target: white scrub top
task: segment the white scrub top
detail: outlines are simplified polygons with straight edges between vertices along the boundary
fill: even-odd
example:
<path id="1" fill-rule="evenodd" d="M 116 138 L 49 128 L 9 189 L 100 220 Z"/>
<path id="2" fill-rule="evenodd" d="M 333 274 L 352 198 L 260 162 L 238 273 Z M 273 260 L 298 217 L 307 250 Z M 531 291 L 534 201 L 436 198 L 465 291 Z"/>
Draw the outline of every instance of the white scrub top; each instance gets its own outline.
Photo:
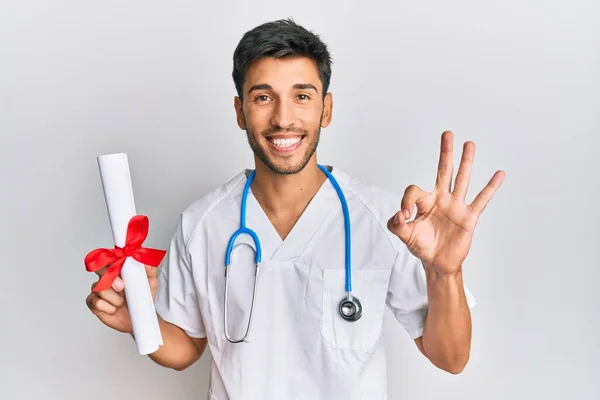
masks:
<path id="1" fill-rule="evenodd" d="M 363 317 L 355 322 L 346 322 L 338 314 L 339 301 L 345 296 L 345 255 L 344 220 L 340 200 L 330 181 L 326 180 L 286 238 L 282 240 L 250 190 L 247 201 L 247 227 L 255 231 L 261 241 L 262 253 L 250 342 L 234 344 L 227 341 L 224 331 L 224 314 L 225 253 L 230 236 L 239 228 L 241 199 L 248 172 L 243 171 L 228 182 L 193 203 L 182 213 L 167 256 L 158 273 L 159 283 L 156 301 L 157 312 L 165 320 L 180 327 L 191 337 L 206 337 L 212 358 L 208 400 L 355 399 L 387 399 L 386 359 L 382 333 L 386 305 L 413 340 L 422 335 L 427 306 L 426 278 L 421 263 L 387 227 L 387 220 L 399 210 L 401 198 L 374 186 L 352 178 L 339 169 L 329 167 L 347 198 L 351 223 L 353 294 L 363 302 Z M 228 300 L 228 329 L 231 336 L 241 339 L 247 327 L 254 281 L 254 253 L 248 246 L 241 246 L 234 251 L 230 268 Z M 249 235 L 240 235 L 235 243 L 254 243 Z M 474 306 L 474 298 L 465 286 L 470 307 Z"/>

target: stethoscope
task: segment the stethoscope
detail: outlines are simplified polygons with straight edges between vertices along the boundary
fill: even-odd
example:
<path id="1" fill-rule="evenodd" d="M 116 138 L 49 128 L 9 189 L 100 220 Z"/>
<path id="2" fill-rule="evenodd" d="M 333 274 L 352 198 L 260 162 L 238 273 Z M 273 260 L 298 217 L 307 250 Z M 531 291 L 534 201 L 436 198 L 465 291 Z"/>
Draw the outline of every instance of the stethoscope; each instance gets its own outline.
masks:
<path id="1" fill-rule="evenodd" d="M 232 343 L 248 342 L 252 321 L 256 290 L 262 254 L 260 241 L 257 234 L 246 226 L 246 206 L 249 189 L 256 173 L 254 169 L 248 177 L 244 189 L 241 202 L 240 227 L 232 236 L 229 241 L 226 253 L 225 262 L 225 287 L 224 310 L 224 325 L 225 335 L 228 341 Z M 245 245 L 253 247 L 246 243 L 241 243 L 234 247 L 235 241 L 240 234 L 247 234 L 252 237 L 255 245 L 255 273 L 252 299 L 249 320 L 245 334 L 241 339 L 235 340 L 231 338 L 228 331 L 227 318 L 228 280 L 228 272 L 232 253 L 238 246 Z M 345 227 L 345 284 L 346 296 L 339 302 L 338 311 L 340 315 L 344 320 L 352 322 L 359 320 L 361 318 L 363 310 L 361 301 L 352 295 L 351 274 L 351 237 L 350 220 L 347 202 L 343 193 L 338 183 L 329 170 L 318 163 L 318 166 L 331 182 L 337 193 L 341 203 L 343 211 Z"/>

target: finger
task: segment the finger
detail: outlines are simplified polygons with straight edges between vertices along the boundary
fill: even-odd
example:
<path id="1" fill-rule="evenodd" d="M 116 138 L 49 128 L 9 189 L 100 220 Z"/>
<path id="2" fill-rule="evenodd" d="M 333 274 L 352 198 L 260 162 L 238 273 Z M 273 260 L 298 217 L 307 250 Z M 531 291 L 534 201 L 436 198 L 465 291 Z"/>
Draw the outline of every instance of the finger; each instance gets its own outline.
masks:
<path id="1" fill-rule="evenodd" d="M 120 307 L 125 302 L 124 294 L 116 291 L 117 290 L 111 289 L 113 288 L 101 291 L 94 291 L 94 289 L 99 282 L 95 282 L 91 285 L 91 289 L 94 293 L 96 295 L 104 299 L 116 307 Z"/>
<path id="2" fill-rule="evenodd" d="M 460 199 L 464 201 L 467 192 L 471 177 L 472 164 L 473 164 L 475 152 L 475 143 L 469 141 L 464 144 L 463 149 L 460 165 L 456 176 L 453 194 L 460 198 Z"/>
<path id="3" fill-rule="evenodd" d="M 113 281 L 112 285 L 111 286 L 112 288 L 119 292 L 123 290 L 125 285 L 124 282 L 120 276 L 117 276 Z M 108 268 L 109 267 L 106 267 L 99 270 L 95 271 L 97 273 L 99 277 L 102 277 L 106 272 Z"/>
<path id="4" fill-rule="evenodd" d="M 112 305 L 117 308 L 122 306 L 125 302 L 125 298 L 122 294 L 118 293 L 112 289 L 106 289 L 108 290 L 104 290 L 97 293 L 99 297 L 105 300 Z"/>
<path id="5" fill-rule="evenodd" d="M 149 281 L 149 286 L 152 291 L 156 290 L 156 289 L 158 285 L 158 279 L 154 278 L 149 278 L 148 283 Z"/>
<path id="6" fill-rule="evenodd" d="M 155 278 L 157 274 L 157 271 L 158 267 L 148 266 L 150 265 L 145 265 L 146 274 L 148 278 Z"/>
<path id="7" fill-rule="evenodd" d="M 409 185 L 405 190 L 404 195 L 401 201 L 401 210 L 403 211 L 405 219 L 410 219 L 413 214 L 414 209 L 417 204 L 427 193 L 415 185 Z"/>
<path id="8" fill-rule="evenodd" d="M 155 295 L 158 287 L 158 279 L 156 278 L 149 278 L 148 283 L 149 281 L 149 286 L 152 294 Z"/>
<path id="9" fill-rule="evenodd" d="M 446 131 L 442 134 L 441 141 L 437 178 L 435 187 L 440 190 L 447 191 L 451 191 L 451 183 L 453 172 L 453 133 L 450 131 Z"/>
<path id="10" fill-rule="evenodd" d="M 95 271 L 96 274 L 101 277 L 105 274 L 109 266 L 106 266 L 102 268 Z"/>
<path id="11" fill-rule="evenodd" d="M 471 209 L 477 213 L 477 214 L 481 214 L 503 181 L 506 174 L 502 171 L 497 171 L 490 180 L 483 190 L 478 194 L 474 200 L 470 205 Z"/>
<path id="12" fill-rule="evenodd" d="M 98 296 L 98 294 L 94 292 L 95 293 L 90 293 L 86 299 L 86 303 L 89 309 L 96 315 L 100 313 L 114 314 L 116 312 L 117 308 Z"/>
<path id="13" fill-rule="evenodd" d="M 388 221 L 387 226 L 390 231 L 396 235 L 405 243 L 408 241 L 411 236 L 413 227 L 407 222 L 403 212 L 399 211 L 393 216 Z"/>
<path id="14" fill-rule="evenodd" d="M 125 285 L 125 284 L 122 278 L 118 277 L 116 277 L 111 286 L 115 291 L 120 292 L 124 289 Z"/>

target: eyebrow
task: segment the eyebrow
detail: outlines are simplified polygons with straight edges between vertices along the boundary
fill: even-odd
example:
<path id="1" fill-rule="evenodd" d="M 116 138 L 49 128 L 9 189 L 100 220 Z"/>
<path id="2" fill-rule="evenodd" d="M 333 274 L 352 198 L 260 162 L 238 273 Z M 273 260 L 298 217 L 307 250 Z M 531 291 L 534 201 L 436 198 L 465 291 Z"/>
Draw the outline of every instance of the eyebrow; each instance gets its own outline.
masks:
<path id="1" fill-rule="evenodd" d="M 302 90 L 311 89 L 318 93 L 318 92 L 317 88 L 313 85 L 309 83 L 298 83 L 293 85 L 293 88 Z M 248 95 L 249 94 L 253 91 L 258 90 L 272 90 L 272 86 L 268 84 L 258 84 L 251 86 L 248 91 Z"/>

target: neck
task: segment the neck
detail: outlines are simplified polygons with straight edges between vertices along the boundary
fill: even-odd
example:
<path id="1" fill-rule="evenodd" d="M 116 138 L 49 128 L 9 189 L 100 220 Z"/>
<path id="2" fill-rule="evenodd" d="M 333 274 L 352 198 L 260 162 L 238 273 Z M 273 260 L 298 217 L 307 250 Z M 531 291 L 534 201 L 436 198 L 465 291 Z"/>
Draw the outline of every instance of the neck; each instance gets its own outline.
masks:
<path id="1" fill-rule="evenodd" d="M 256 172 L 254 180 L 252 184 L 252 191 L 255 197 L 267 214 L 274 216 L 283 217 L 301 214 L 327 178 L 319 168 L 316 162 L 312 160 L 302 171 L 295 174 L 286 175 L 273 172 L 261 162 L 256 162 Z"/>

